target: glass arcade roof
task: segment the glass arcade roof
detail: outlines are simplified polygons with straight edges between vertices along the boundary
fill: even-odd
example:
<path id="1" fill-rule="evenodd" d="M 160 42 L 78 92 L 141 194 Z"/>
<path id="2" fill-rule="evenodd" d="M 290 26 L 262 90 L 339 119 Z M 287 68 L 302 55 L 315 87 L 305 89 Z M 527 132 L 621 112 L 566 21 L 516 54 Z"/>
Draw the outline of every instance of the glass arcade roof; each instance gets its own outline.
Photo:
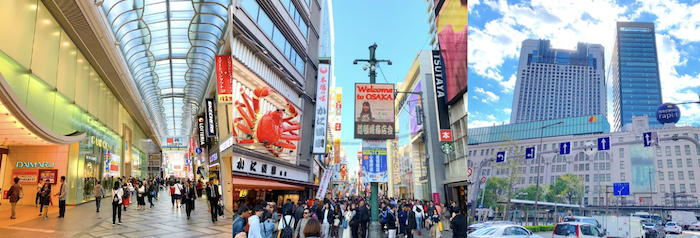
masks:
<path id="1" fill-rule="evenodd" d="M 101 6 L 107 23 L 112 29 L 116 40 L 142 97 L 151 119 L 161 136 L 190 135 L 193 115 L 197 112 L 214 68 L 215 55 L 219 49 L 219 41 L 224 34 L 228 15 L 227 7 L 231 4 L 231 0 L 105 0 Z"/>

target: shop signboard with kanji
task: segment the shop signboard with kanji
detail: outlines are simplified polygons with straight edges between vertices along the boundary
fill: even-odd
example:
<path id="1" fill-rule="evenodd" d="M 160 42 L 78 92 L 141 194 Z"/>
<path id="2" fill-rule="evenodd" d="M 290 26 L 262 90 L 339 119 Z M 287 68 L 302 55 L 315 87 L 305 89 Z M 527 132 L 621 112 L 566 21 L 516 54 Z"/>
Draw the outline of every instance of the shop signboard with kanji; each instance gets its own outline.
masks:
<path id="1" fill-rule="evenodd" d="M 329 64 L 319 64 L 318 77 L 315 114 L 315 123 L 313 141 L 313 154 L 322 154 L 326 153 L 326 136 L 327 130 L 328 114 L 329 76 Z"/>
<path id="2" fill-rule="evenodd" d="M 233 97 L 232 70 L 232 59 L 231 55 L 217 55 L 216 58 L 217 89 L 218 99 L 218 104 L 231 104 L 233 101 Z"/>
<path id="3" fill-rule="evenodd" d="M 364 182 L 388 182 L 387 148 L 386 141 L 382 140 L 363 140 L 362 145 L 362 157 L 361 161 L 362 169 L 362 178 Z"/>
<path id="4" fill-rule="evenodd" d="M 394 92 L 395 94 L 394 84 L 367 84 L 355 83 L 355 119 L 354 138 L 359 139 L 395 139 L 395 133 Z"/>

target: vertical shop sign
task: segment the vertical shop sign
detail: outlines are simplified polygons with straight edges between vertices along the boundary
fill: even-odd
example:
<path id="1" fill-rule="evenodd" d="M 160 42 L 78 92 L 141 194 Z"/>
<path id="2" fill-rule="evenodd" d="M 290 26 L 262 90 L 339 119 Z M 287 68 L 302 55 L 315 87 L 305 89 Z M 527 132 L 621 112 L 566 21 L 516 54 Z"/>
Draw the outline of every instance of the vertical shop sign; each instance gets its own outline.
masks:
<path id="1" fill-rule="evenodd" d="M 320 181 L 319 188 L 315 198 L 320 200 L 324 198 L 326 193 L 327 193 L 329 184 L 331 179 L 332 170 L 330 169 L 326 169 L 328 170 L 325 170 L 323 175 Z"/>
<path id="2" fill-rule="evenodd" d="M 468 34 L 468 10 L 467 1 L 453 0 L 442 0 L 435 6 L 435 19 L 437 30 L 438 41 L 441 54 L 444 59 L 442 65 L 443 65 L 446 102 L 453 105 L 467 91 L 468 71 L 468 48 L 467 42 Z"/>
<path id="3" fill-rule="evenodd" d="M 387 148 L 386 141 L 382 140 L 363 140 L 362 145 L 362 171 L 363 175 L 362 177 L 364 182 L 388 182 Z"/>
<path id="4" fill-rule="evenodd" d="M 452 142 L 452 132 L 450 126 L 447 102 L 445 90 L 445 84 L 443 78 L 443 61 L 439 50 L 432 51 L 433 61 L 433 72 L 435 93 L 437 106 L 439 135 L 440 141 Z"/>
<path id="5" fill-rule="evenodd" d="M 328 88 L 329 64 L 319 64 L 318 77 L 316 100 L 315 117 L 315 122 L 313 142 L 313 154 L 324 154 L 325 152 L 326 139 L 328 116 Z"/>
<path id="6" fill-rule="evenodd" d="M 199 141 L 199 145 L 203 147 L 206 143 L 205 127 L 204 118 L 203 116 L 198 116 L 198 131 Z"/>
<path id="7" fill-rule="evenodd" d="M 228 104 L 232 103 L 233 99 L 232 88 L 232 59 L 231 55 L 220 55 L 216 57 L 216 65 L 217 81 L 217 85 L 218 103 L 223 104 Z"/>
<path id="8" fill-rule="evenodd" d="M 336 116 L 341 116 L 342 106 L 342 88 L 340 87 L 336 87 L 336 93 L 337 91 L 336 98 Z"/>
<path id="9" fill-rule="evenodd" d="M 217 131 L 215 121 L 215 106 L 213 98 L 207 98 L 206 101 L 206 119 L 207 133 L 208 133 L 207 137 L 216 137 Z"/>
<path id="10" fill-rule="evenodd" d="M 354 138 L 359 139 L 395 139 L 395 126 L 394 122 L 395 118 L 394 107 L 394 84 L 371 84 L 355 83 L 355 119 Z"/>

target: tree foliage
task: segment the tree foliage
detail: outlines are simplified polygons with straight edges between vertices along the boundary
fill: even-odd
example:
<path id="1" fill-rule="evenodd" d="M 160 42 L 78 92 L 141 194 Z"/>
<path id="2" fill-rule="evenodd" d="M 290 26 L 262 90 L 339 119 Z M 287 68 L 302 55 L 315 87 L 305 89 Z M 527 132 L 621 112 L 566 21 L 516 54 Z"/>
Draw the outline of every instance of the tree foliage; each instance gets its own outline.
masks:
<path id="1" fill-rule="evenodd" d="M 516 199 L 520 199 L 534 201 L 536 196 L 536 187 L 538 187 L 534 184 L 526 188 L 520 190 L 515 193 L 512 197 L 512 198 Z M 540 201 L 543 201 L 542 198 L 547 193 L 548 189 L 544 186 L 540 185 L 539 187 L 539 191 Z M 526 195 L 521 195 L 524 194 Z"/>
<path id="2" fill-rule="evenodd" d="M 508 182 L 506 179 L 498 177 L 490 177 L 486 182 L 484 198 L 483 204 L 485 209 L 489 207 L 494 209 L 498 207 L 502 208 L 503 206 L 498 202 L 506 202 L 499 194 L 499 192 L 503 192 L 508 186 Z"/>
<path id="3" fill-rule="evenodd" d="M 577 176 L 572 174 L 565 174 L 557 179 L 553 184 L 550 184 L 547 194 L 545 196 L 546 201 L 553 202 L 573 204 L 577 204 L 580 202 L 583 195 L 583 183 L 579 180 Z"/>

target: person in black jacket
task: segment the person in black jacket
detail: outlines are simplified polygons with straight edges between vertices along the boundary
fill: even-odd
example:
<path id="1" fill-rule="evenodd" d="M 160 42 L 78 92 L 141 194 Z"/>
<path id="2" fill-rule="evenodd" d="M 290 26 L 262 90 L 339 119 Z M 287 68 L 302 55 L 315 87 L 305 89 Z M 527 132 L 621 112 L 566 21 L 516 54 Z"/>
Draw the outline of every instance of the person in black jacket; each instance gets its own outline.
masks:
<path id="1" fill-rule="evenodd" d="M 359 206 L 357 209 L 358 211 L 356 215 L 359 219 L 360 223 L 360 228 L 359 228 L 362 233 L 360 237 L 366 238 L 368 237 L 367 232 L 368 234 L 368 224 L 370 220 L 370 214 L 368 209 L 364 200 L 361 200 Z"/>
<path id="2" fill-rule="evenodd" d="M 196 198 L 196 194 L 195 190 L 192 185 L 191 182 L 188 181 L 184 190 L 183 191 L 184 194 L 183 197 L 184 202 L 185 200 L 187 218 L 188 220 L 190 219 L 191 211 L 193 210 L 193 206 L 195 198 Z"/>
<path id="3" fill-rule="evenodd" d="M 361 221 L 359 214 L 358 216 L 358 211 L 357 207 L 355 203 L 351 203 L 350 205 L 349 212 L 353 213 L 355 215 L 351 217 L 353 218 L 349 221 L 350 230 L 352 238 L 358 238 L 359 236 L 358 232 Z"/>
<path id="4" fill-rule="evenodd" d="M 465 215 L 465 211 L 460 211 L 458 215 L 457 213 L 451 220 L 451 226 L 453 234 L 453 238 L 466 238 L 467 236 L 467 219 Z"/>
<path id="5" fill-rule="evenodd" d="M 214 185 L 212 181 L 209 181 L 205 190 L 208 202 L 210 203 L 211 209 L 212 222 L 216 222 L 218 221 L 218 217 L 219 209 L 222 209 L 218 206 L 218 202 L 220 199 L 220 194 L 218 190 L 217 186 Z"/>
<path id="6" fill-rule="evenodd" d="M 407 214 L 406 225 L 406 234 L 407 238 L 413 238 L 414 233 L 414 229 L 416 229 L 417 228 L 416 219 L 415 213 L 413 212 L 409 206 L 404 206 L 404 210 Z"/>
<path id="7" fill-rule="evenodd" d="M 330 207 L 330 203 L 324 203 L 322 209 L 319 214 L 317 214 L 319 221 L 322 225 L 322 232 L 321 232 L 323 237 L 329 237 L 331 224 L 333 224 L 334 214 L 333 210 Z"/>
<path id="8" fill-rule="evenodd" d="M 389 210 L 387 211 L 386 218 L 386 222 L 388 233 L 388 238 L 396 238 L 397 230 L 397 223 L 398 223 L 395 215 L 397 210 L 395 205 L 393 204 L 389 204 Z"/>

